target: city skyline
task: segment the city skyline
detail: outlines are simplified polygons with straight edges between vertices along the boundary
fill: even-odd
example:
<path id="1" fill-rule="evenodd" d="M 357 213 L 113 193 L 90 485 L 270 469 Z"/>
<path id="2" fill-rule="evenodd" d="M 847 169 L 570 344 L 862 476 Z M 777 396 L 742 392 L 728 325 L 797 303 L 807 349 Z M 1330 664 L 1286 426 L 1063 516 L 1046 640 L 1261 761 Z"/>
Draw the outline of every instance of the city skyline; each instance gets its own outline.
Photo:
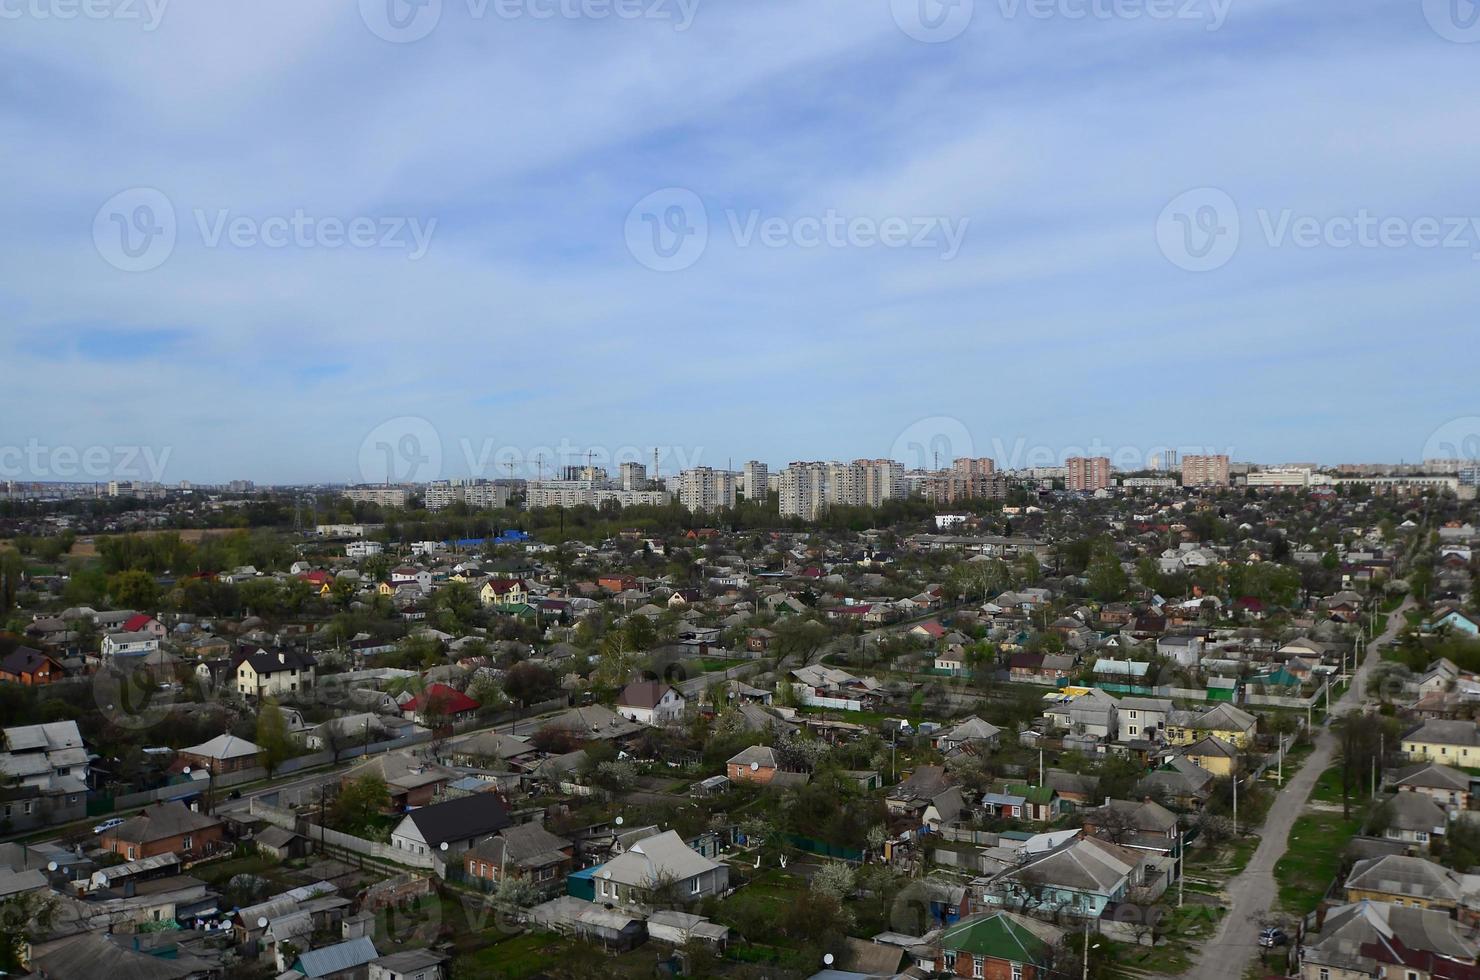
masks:
<path id="1" fill-rule="evenodd" d="M 459 438 L 548 447 L 571 432 L 596 445 L 696 445 L 735 459 L 872 458 L 889 453 L 904 419 L 959 418 L 985 444 L 995 432 L 1063 448 L 1122 433 L 1271 459 L 1420 459 L 1432 431 L 1476 411 L 1465 349 L 1478 294 L 1470 248 L 1426 247 L 1429 222 L 1445 240 L 1479 209 L 1469 93 L 1474 51 L 1417 6 L 1358 0 L 1336 11 L 1281 1 L 1190 5 L 1197 17 L 1059 16 L 1054 5 L 979 5 L 949 38 L 902 19 L 910 4 L 660 5 L 663 18 L 512 17 L 503 6 L 445 3 L 425 36 L 387 35 L 372 3 L 317 7 L 270 0 L 245 7 L 132 4 L 142 20 L 7 18 L 0 50 L 24 85 L 0 107 L 10 149 L 0 262 L 0 350 L 10 383 L 0 445 L 171 446 L 181 478 L 350 479 L 359 441 L 383 419 L 424 416 L 454 449 Z M 1177 231 L 1229 232 L 1216 247 L 1178 253 Z"/>

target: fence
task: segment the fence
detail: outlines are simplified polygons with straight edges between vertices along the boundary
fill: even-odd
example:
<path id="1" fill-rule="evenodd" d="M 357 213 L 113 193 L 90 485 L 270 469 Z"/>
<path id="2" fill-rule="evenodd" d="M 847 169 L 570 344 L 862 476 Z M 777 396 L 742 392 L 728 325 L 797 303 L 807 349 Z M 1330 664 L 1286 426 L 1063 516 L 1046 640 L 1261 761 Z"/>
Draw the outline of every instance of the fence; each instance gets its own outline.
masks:
<path id="1" fill-rule="evenodd" d="M 1308 697 L 1296 697 L 1290 696 L 1246 694 L 1244 700 L 1246 705 L 1251 706 L 1282 707 L 1304 709 L 1316 707 L 1321 698 L 1325 697 L 1330 685 L 1328 681 Z"/>
<path id="2" fill-rule="evenodd" d="M 300 817 L 295 812 L 267 804 L 255 798 L 249 801 L 249 814 L 281 828 L 297 833 L 327 849 L 334 849 L 364 856 L 373 860 L 402 866 L 436 871 L 440 865 L 431 855 L 418 854 L 327 828 Z"/>

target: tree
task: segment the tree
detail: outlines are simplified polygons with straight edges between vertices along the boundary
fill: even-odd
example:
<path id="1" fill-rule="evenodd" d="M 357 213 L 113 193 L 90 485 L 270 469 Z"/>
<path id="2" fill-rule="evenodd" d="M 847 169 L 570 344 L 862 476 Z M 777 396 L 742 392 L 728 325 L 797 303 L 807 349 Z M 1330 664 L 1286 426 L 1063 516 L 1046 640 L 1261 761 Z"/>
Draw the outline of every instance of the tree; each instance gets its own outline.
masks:
<path id="1" fill-rule="evenodd" d="M 0 903 L 0 976 L 12 976 L 25 974 L 21 960 L 29 944 L 46 936 L 53 926 L 59 905 L 56 899 L 33 892 L 20 894 Z"/>
<path id="2" fill-rule="evenodd" d="M 268 697 L 263 700 L 259 707 L 256 728 L 256 742 L 259 748 L 258 759 L 270 779 L 281 764 L 293 755 L 293 745 L 287 729 L 283 713 L 274 699 Z"/>
<path id="3" fill-rule="evenodd" d="M 108 578 L 108 593 L 114 604 L 120 607 L 144 610 L 154 607 L 159 599 L 158 587 L 152 575 L 143 571 L 123 571 Z"/>
<path id="4" fill-rule="evenodd" d="M 1119 560 L 1115 555 L 1112 547 L 1107 543 L 1097 548 L 1088 568 L 1088 585 L 1090 593 L 1097 599 L 1107 602 L 1120 599 L 1128 588 L 1128 578 Z"/>
<path id="5" fill-rule="evenodd" d="M 361 832 L 372 826 L 377 816 L 391 807 L 391 801 L 386 783 L 380 776 L 372 772 L 368 772 L 344 784 L 337 797 L 331 812 L 334 827 L 346 832 Z"/>
<path id="6" fill-rule="evenodd" d="M 504 688 L 506 693 L 525 707 L 550 697 L 558 690 L 558 681 L 553 672 L 542 666 L 527 662 L 522 662 L 513 666 L 505 675 Z"/>
<path id="7" fill-rule="evenodd" d="M 810 884 L 811 890 L 816 893 L 829 896 L 837 901 L 842 902 L 851 896 L 855 887 L 855 876 L 851 867 L 843 862 L 835 861 L 823 865 L 814 875 Z"/>

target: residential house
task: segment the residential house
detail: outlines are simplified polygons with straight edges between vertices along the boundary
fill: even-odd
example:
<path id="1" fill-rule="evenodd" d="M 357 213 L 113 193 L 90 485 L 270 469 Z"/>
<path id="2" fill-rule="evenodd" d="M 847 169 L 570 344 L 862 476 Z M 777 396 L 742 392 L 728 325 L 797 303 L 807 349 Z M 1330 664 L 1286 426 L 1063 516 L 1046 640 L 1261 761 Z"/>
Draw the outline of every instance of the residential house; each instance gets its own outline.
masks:
<path id="1" fill-rule="evenodd" d="M 1301 980 L 1355 980 L 1359 978 L 1378 978 L 1398 980 L 1474 980 L 1475 943 L 1463 935 L 1457 923 L 1441 911 L 1372 901 L 1361 901 L 1327 911 L 1319 930 L 1306 934 L 1301 944 L 1299 956 Z"/>
<path id="2" fill-rule="evenodd" d="M 1347 902 L 1353 903 L 1367 900 L 1428 909 L 1437 909 L 1452 914 L 1458 909 L 1468 890 L 1465 876 L 1421 857 L 1405 855 L 1382 855 L 1355 862 L 1343 886 Z"/>
<path id="3" fill-rule="evenodd" d="M 1402 749 L 1411 761 L 1434 761 L 1460 766 L 1471 766 L 1480 764 L 1480 729 L 1473 720 L 1441 720 L 1437 719 L 1428 721 L 1400 738 Z"/>
<path id="4" fill-rule="evenodd" d="M 1203 637 L 1196 635 L 1173 635 L 1161 635 L 1157 640 L 1157 653 L 1183 667 L 1196 667 L 1202 658 L 1205 644 Z"/>
<path id="5" fill-rule="evenodd" d="M 629 684 L 620 693 L 616 702 L 616 712 L 621 716 L 644 725 L 658 726 L 676 723 L 683 717 L 686 703 L 682 694 L 675 688 L 663 682 L 648 680 Z"/>
<path id="6" fill-rule="evenodd" d="M 1026 783 L 1000 783 L 984 794 L 982 801 L 983 807 L 991 816 L 1003 819 L 1015 819 L 1036 822 L 1051 822 L 1060 816 L 1065 805 L 1051 786 L 1031 786 Z"/>
<path id="7" fill-rule="evenodd" d="M 360 936 L 343 942 L 308 950 L 301 953 L 288 969 L 310 980 L 368 980 L 370 963 L 380 957 L 370 936 Z"/>
<path id="8" fill-rule="evenodd" d="M 919 766 L 890 791 L 886 799 L 886 806 L 890 813 L 896 815 L 921 815 L 934 799 L 949 788 L 953 784 L 942 766 Z"/>
<path id="9" fill-rule="evenodd" d="M 1136 740 L 1158 741 L 1162 738 L 1166 723 L 1173 710 L 1173 702 L 1169 699 L 1142 697 L 1123 697 L 1117 703 L 1117 726 L 1115 740 L 1121 742 Z"/>
<path id="10" fill-rule="evenodd" d="M 140 659 L 159 652 L 160 648 L 160 640 L 155 634 L 147 632 L 130 633 L 118 632 L 104 635 L 101 642 L 101 652 L 104 662 L 110 664 L 119 664 L 125 662 L 136 662 Z"/>
<path id="11" fill-rule="evenodd" d="M 1196 765 L 1219 777 L 1228 777 L 1233 775 L 1238 766 L 1238 748 L 1232 743 L 1212 735 L 1208 735 L 1193 742 L 1182 748 L 1180 754 Z"/>
<path id="12" fill-rule="evenodd" d="M 537 821 L 504 828 L 494 836 L 475 845 L 463 855 L 464 872 L 468 878 L 490 889 L 496 887 L 508 876 L 525 878 L 544 894 L 558 887 L 573 866 L 574 843 L 549 832 Z"/>
<path id="13" fill-rule="evenodd" d="M 204 770 L 215 776 L 256 768 L 261 750 L 256 744 L 229 734 L 223 733 L 201 744 L 180 750 L 177 761 L 194 768 Z"/>
<path id="14" fill-rule="evenodd" d="M 391 843 L 394 848 L 422 855 L 440 856 L 445 860 L 455 859 L 474 846 L 510 826 L 511 822 L 505 803 L 496 793 L 476 793 L 416 809 L 407 814 L 392 831 Z"/>
<path id="15" fill-rule="evenodd" d="M 27 686 L 42 686 L 56 682 L 65 676 L 65 671 L 60 660 L 50 654 L 20 645 L 0 660 L 0 681 Z"/>
<path id="16" fill-rule="evenodd" d="M 387 954 L 369 962 L 367 980 L 446 980 L 447 975 L 446 964 L 448 958 L 446 954 L 427 949 L 409 949 L 405 951 Z"/>
<path id="17" fill-rule="evenodd" d="M 412 807 L 423 807 L 432 802 L 455 777 L 453 771 L 425 761 L 406 752 L 392 752 L 369 759 L 352 768 L 341 781 L 343 785 L 367 775 L 373 775 L 386 783 L 392 812 L 400 813 Z"/>
<path id="18" fill-rule="evenodd" d="M 234 660 L 235 687 L 239 694 L 253 698 L 274 697 L 293 695 L 313 689 L 317 660 L 311 654 L 288 650 L 273 652 L 261 648 L 239 651 Z"/>
<path id="19" fill-rule="evenodd" d="M 492 578 L 486 581 L 479 590 L 480 600 L 484 606 L 497 605 L 508 606 L 528 603 L 530 599 L 530 590 L 523 579 Z"/>
<path id="20" fill-rule="evenodd" d="M 1186 711 L 1174 711 L 1167 720 L 1167 740 L 1173 744 L 1182 745 L 1190 744 L 1210 734 L 1243 749 L 1251 744 L 1256 733 L 1257 717 L 1230 704 L 1221 703 L 1200 712 Z"/>
<path id="21" fill-rule="evenodd" d="M 1004 910 L 998 910 L 962 920 L 944 930 L 930 945 L 934 955 L 934 973 L 981 980 L 1036 980 L 1047 976 L 1052 966 L 1053 950 L 1062 940 L 1063 930 L 1044 922 Z"/>
<path id="22" fill-rule="evenodd" d="M 996 749 L 1000 743 L 1001 729 L 973 715 L 959 722 L 947 731 L 937 733 L 934 746 L 942 752 L 948 754 L 970 747 L 973 751 L 982 752 Z"/>
<path id="23" fill-rule="evenodd" d="M 418 724 L 428 727 L 440 727 L 454 724 L 474 718 L 480 707 L 478 702 L 463 692 L 442 683 L 434 683 L 426 686 L 424 690 L 403 703 L 401 709 L 403 717 L 415 720 Z"/>
<path id="24" fill-rule="evenodd" d="M 1094 837 L 1081 837 L 1048 852 L 1033 857 L 985 882 L 983 898 L 989 903 L 1036 914 L 1063 913 L 1099 917 L 1110 905 L 1122 902 L 1132 890 L 1157 884 L 1152 864 L 1147 854 Z"/>
<path id="25" fill-rule="evenodd" d="M 131 861 L 172 853 L 184 858 L 197 858 L 212 854 L 224 846 L 224 824 L 214 817 L 197 812 L 176 801 L 168 801 L 151 805 L 129 820 L 104 832 L 100 838 L 100 847 Z"/>
<path id="26" fill-rule="evenodd" d="M 1211 797 L 1215 778 L 1213 773 L 1179 755 L 1170 759 L 1161 767 L 1143 777 L 1134 789 L 1137 795 L 1165 801 L 1184 810 L 1198 809 Z"/>
<path id="27" fill-rule="evenodd" d="M 746 748 L 726 761 L 726 774 L 731 783 L 750 782 L 765 785 L 769 784 L 781 769 L 773 748 L 760 745 L 755 745 Z"/>
<path id="28" fill-rule="evenodd" d="M 1413 849 L 1426 851 L 1430 848 L 1433 837 L 1444 835 L 1449 817 L 1445 809 L 1425 795 L 1403 791 L 1390 798 L 1383 804 L 1382 811 L 1387 821 L 1382 833 L 1386 839 L 1402 841 Z"/>
<path id="29" fill-rule="evenodd" d="M 1447 809 L 1463 811 L 1469 809 L 1471 794 L 1471 777 L 1465 772 L 1435 762 L 1422 762 L 1397 771 L 1391 778 L 1392 783 L 1399 792 L 1416 792 L 1426 796 Z"/>
<path id="30" fill-rule="evenodd" d="M 595 871 L 595 900 L 599 903 L 653 905 L 695 902 L 709 895 L 721 895 L 729 888 L 728 866 L 711 860 L 689 847 L 675 831 L 671 830 L 640 840 Z"/>
<path id="31" fill-rule="evenodd" d="M 1090 688 L 1077 695 L 1068 695 L 1057 700 L 1045 710 L 1044 714 L 1057 728 L 1067 729 L 1074 734 L 1100 738 L 1110 738 L 1118 728 L 1118 708 L 1115 699 L 1098 688 Z"/>

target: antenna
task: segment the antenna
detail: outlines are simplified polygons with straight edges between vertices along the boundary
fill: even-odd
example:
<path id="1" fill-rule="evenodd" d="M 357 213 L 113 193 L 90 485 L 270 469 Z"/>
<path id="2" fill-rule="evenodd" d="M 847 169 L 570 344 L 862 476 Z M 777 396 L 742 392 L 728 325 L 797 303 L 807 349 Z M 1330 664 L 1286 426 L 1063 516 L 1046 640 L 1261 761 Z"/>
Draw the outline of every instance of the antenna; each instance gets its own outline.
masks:
<path id="1" fill-rule="evenodd" d="M 537 460 L 537 468 L 538 478 L 541 482 L 543 479 L 543 454 L 539 453 L 536 458 Z"/>

